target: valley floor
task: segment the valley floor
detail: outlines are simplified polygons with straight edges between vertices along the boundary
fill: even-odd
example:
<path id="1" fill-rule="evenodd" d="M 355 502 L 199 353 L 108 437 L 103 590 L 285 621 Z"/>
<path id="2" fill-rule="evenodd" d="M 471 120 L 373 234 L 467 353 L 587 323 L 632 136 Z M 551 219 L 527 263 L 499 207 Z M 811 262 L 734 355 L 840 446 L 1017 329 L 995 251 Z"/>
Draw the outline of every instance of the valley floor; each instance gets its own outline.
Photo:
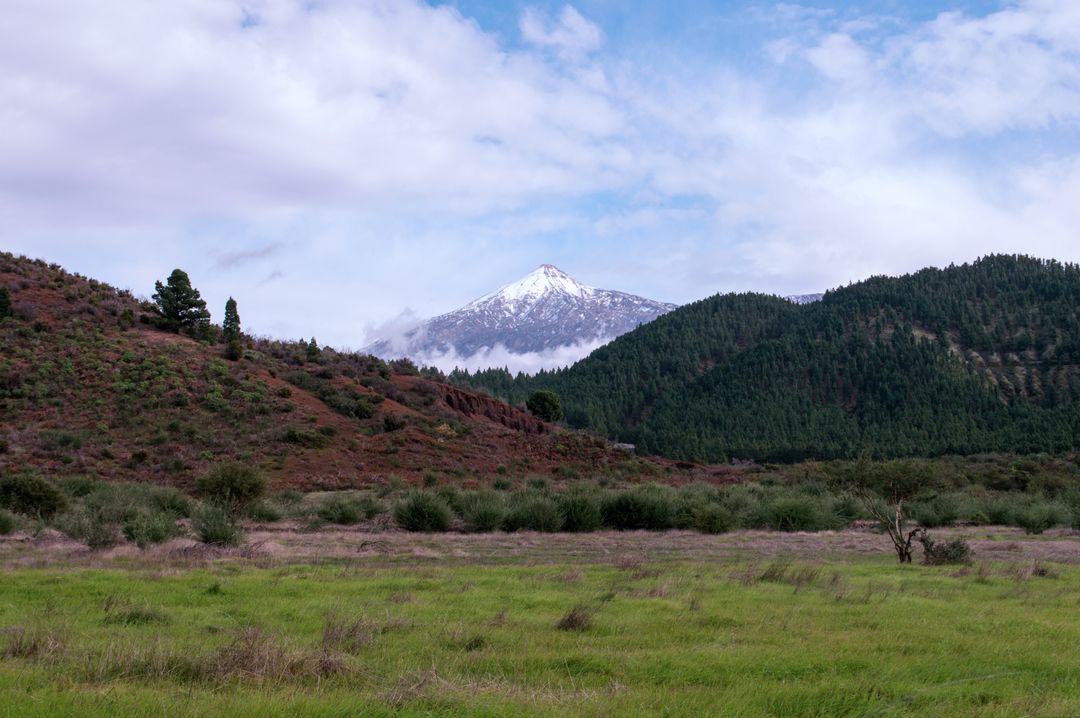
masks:
<path id="1" fill-rule="evenodd" d="M 961 529 L 975 548 L 975 564 L 963 567 L 898 566 L 882 536 L 866 531 L 807 534 L 739 532 L 714 537 L 680 532 L 662 533 L 431 535 L 334 531 L 310 533 L 253 529 L 247 549 L 212 549 L 181 540 L 142 552 L 129 547 L 94 553 L 49 533 L 0 538 L 0 715 L 37 715 L 366 715 L 1051 716 L 1080 715 L 1080 565 L 1080 535 L 1061 530 L 1034 538 L 1006 528 Z"/>

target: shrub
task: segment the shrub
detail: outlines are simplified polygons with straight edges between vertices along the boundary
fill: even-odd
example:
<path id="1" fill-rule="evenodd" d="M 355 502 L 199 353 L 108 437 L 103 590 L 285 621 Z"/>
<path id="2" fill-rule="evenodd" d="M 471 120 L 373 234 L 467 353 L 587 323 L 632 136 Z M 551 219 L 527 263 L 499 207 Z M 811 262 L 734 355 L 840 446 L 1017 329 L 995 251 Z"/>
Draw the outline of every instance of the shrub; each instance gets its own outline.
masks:
<path id="1" fill-rule="evenodd" d="M 835 517 L 825 510 L 820 499 L 810 496 L 797 495 L 793 496 L 782 496 L 774 500 L 764 507 L 765 520 L 770 529 L 789 532 L 802 531 L 815 531 L 833 528 L 836 523 Z"/>
<path id="2" fill-rule="evenodd" d="M 122 530 L 125 537 L 136 544 L 141 550 L 150 545 L 162 543 L 177 535 L 178 529 L 175 516 L 166 512 L 140 512 L 137 516 L 124 523 Z"/>
<path id="3" fill-rule="evenodd" d="M 63 480 L 60 485 L 61 489 L 69 496 L 75 498 L 81 498 L 86 496 L 101 486 L 103 482 L 98 480 L 80 476 L 74 476 Z"/>
<path id="4" fill-rule="evenodd" d="M 197 539 L 204 544 L 222 546 L 237 546 L 243 541 L 243 532 L 237 524 L 233 514 L 224 507 L 213 503 L 209 503 L 201 506 L 194 514 L 192 518 L 192 529 Z"/>
<path id="5" fill-rule="evenodd" d="M 573 532 L 591 532 L 600 529 L 603 524 L 599 501 L 597 497 L 581 491 L 576 491 L 557 497 L 558 508 L 563 521 L 562 531 Z"/>
<path id="6" fill-rule="evenodd" d="M 67 502 L 63 494 L 50 482 L 32 475 L 15 475 L 0 478 L 0 507 L 23 515 L 48 519 L 66 508 Z"/>
<path id="7" fill-rule="evenodd" d="M 550 498 L 541 495 L 533 494 L 517 499 L 507 516 L 504 525 L 508 531 L 529 530 L 544 532 L 557 532 L 562 528 L 563 520 L 558 504 Z"/>
<path id="8" fill-rule="evenodd" d="M 711 534 L 726 533 L 732 529 L 734 522 L 733 516 L 726 508 L 718 504 L 707 504 L 696 511 L 694 518 L 694 527 L 702 533 Z"/>
<path id="9" fill-rule="evenodd" d="M 331 496 L 323 499 L 316 511 L 318 517 L 329 523 L 348 525 L 356 524 L 363 519 L 370 519 L 385 511 L 385 507 L 370 497 L 359 498 L 342 496 Z"/>
<path id="10" fill-rule="evenodd" d="M 199 494 L 205 498 L 235 510 L 248 506 L 262 496 L 266 489 L 266 480 L 253 468 L 237 461 L 216 466 L 197 480 L 196 488 Z"/>
<path id="11" fill-rule="evenodd" d="M 972 551 L 969 545 L 962 537 L 949 541 L 939 543 L 933 540 L 928 533 L 923 532 L 919 538 L 924 550 L 923 562 L 927 565 L 938 565 L 961 564 L 970 563 Z"/>
<path id="12" fill-rule="evenodd" d="M 1041 502 L 1033 504 L 1019 512 L 1015 518 L 1016 524 L 1024 529 L 1027 534 L 1041 534 L 1046 530 L 1055 526 L 1069 523 L 1071 518 L 1068 511 L 1063 507 L 1057 504 Z"/>
<path id="13" fill-rule="evenodd" d="M 17 527 L 17 520 L 15 516 L 8 511 L 0 510 L 0 535 L 7 535 L 13 532 Z"/>
<path id="14" fill-rule="evenodd" d="M 410 531 L 423 532 L 447 531 L 452 517 L 452 513 L 445 500 L 440 497 L 430 493 L 417 492 L 407 497 L 397 504 L 394 509 L 394 517 L 397 524 L 402 528 Z"/>
<path id="15" fill-rule="evenodd" d="M 277 503 L 270 501 L 262 500 L 249 507 L 248 512 L 248 516 L 253 520 L 264 523 L 273 523 L 279 521 L 284 517 L 285 513 L 282 507 Z"/>
<path id="16" fill-rule="evenodd" d="M 545 390 L 541 390 L 533 393 L 527 400 L 526 405 L 530 413 L 543 421 L 550 422 L 556 422 L 563 417 L 563 410 L 559 396 L 553 392 Z"/>
<path id="17" fill-rule="evenodd" d="M 600 505 L 604 525 L 619 530 L 645 529 L 650 530 L 665 530 L 674 526 L 674 505 L 670 495 L 659 487 L 641 487 L 626 491 L 612 493 L 605 497 Z"/>
<path id="18" fill-rule="evenodd" d="M 593 613 L 588 607 L 579 605 L 571 609 L 565 614 L 560 619 L 556 624 L 557 629 L 567 631 L 583 631 L 587 630 L 591 627 L 593 618 Z"/>
<path id="19" fill-rule="evenodd" d="M 57 528 L 66 535 L 75 540 L 84 542 L 91 550 L 100 550 L 114 547 L 120 540 L 119 524 L 94 511 L 84 509 L 60 515 L 56 521 Z"/>
<path id="20" fill-rule="evenodd" d="M 502 495 L 491 491 L 478 491 L 463 493 L 458 500 L 458 509 L 468 531 L 475 532 L 493 532 L 502 526 L 507 513 L 506 503 Z"/>

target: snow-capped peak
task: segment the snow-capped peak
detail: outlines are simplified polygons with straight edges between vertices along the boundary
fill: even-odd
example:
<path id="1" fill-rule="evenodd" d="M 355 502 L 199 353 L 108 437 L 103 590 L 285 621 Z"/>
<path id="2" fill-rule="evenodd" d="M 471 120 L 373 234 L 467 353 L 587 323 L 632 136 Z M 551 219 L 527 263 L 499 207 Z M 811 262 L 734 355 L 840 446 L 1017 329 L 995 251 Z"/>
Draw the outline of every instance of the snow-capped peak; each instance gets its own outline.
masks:
<path id="1" fill-rule="evenodd" d="M 551 294 L 561 294 L 581 298 L 591 297 L 597 290 L 579 282 L 551 264 L 543 264 L 520 280 L 504 287 L 473 302 L 468 306 L 474 306 L 486 303 L 492 300 L 501 300 L 510 304 L 527 303 Z"/>

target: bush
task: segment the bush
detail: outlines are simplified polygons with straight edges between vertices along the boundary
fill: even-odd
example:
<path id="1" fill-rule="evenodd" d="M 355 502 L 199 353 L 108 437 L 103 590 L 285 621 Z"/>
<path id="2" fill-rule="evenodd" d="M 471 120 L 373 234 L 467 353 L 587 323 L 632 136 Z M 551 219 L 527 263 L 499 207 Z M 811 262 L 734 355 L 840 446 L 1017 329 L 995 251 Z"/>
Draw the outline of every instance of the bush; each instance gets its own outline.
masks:
<path id="1" fill-rule="evenodd" d="M 330 496 L 323 499 L 316 511 L 318 517 L 329 523 L 348 525 L 355 524 L 364 519 L 370 519 L 385 511 L 385 507 L 370 497 L 359 498 L 342 496 Z"/>
<path id="2" fill-rule="evenodd" d="M 165 542 L 179 533 L 175 516 L 166 512 L 142 512 L 124 524 L 122 530 L 125 537 L 136 544 L 140 549 L 144 549 L 148 546 Z"/>
<path id="3" fill-rule="evenodd" d="M 237 524 L 233 514 L 225 507 L 213 503 L 209 503 L 201 506 L 194 514 L 192 518 L 192 529 L 197 539 L 204 544 L 220 546 L 237 546 L 243 541 L 243 532 Z"/>
<path id="4" fill-rule="evenodd" d="M 938 565 L 961 564 L 970 563 L 972 551 L 968 543 L 962 538 L 940 543 L 933 540 L 928 533 L 923 532 L 919 538 L 924 550 L 923 563 L 927 565 Z"/>
<path id="5" fill-rule="evenodd" d="M 533 393 L 527 400 L 526 405 L 530 413 L 543 421 L 554 423 L 562 418 L 564 414 L 559 396 L 553 392 L 545 390 L 541 390 Z"/>
<path id="6" fill-rule="evenodd" d="M 61 481 L 60 487 L 64 493 L 73 498 L 81 498 L 86 496 L 101 486 L 103 482 L 95 479 L 91 479 L 87 477 L 76 476 L 67 478 Z"/>
<path id="7" fill-rule="evenodd" d="M 266 480 L 253 468 L 237 461 L 216 466 L 197 480 L 196 488 L 200 496 L 236 511 L 251 504 L 262 496 L 266 490 Z"/>
<path id="8" fill-rule="evenodd" d="M 694 527 L 702 533 L 711 534 L 719 534 L 728 532 L 733 528 L 734 519 L 731 513 L 724 507 L 718 504 L 707 504 L 696 511 L 694 518 Z"/>
<path id="9" fill-rule="evenodd" d="M 120 542 L 120 532 L 118 524 L 91 510 L 84 509 L 79 511 L 71 512 L 61 515 L 56 522 L 57 528 L 66 535 L 75 540 L 84 542 L 92 550 L 109 549 Z"/>
<path id="10" fill-rule="evenodd" d="M 48 481 L 32 475 L 14 475 L 0 478 L 0 507 L 27 516 L 48 519 L 67 508 L 67 502 L 61 491 Z"/>
<path id="11" fill-rule="evenodd" d="M 1041 502 L 1033 504 L 1017 513 L 1015 519 L 1017 525 L 1023 528 L 1027 534 L 1039 534 L 1055 526 L 1069 523 L 1072 517 L 1066 508 L 1058 504 Z"/>
<path id="12" fill-rule="evenodd" d="M 634 530 L 638 529 L 661 530 L 672 528 L 674 524 L 674 504 L 669 493 L 658 487 L 643 487 L 610 494 L 604 498 L 601 504 L 601 513 L 604 525 L 619 530 Z"/>
<path id="13" fill-rule="evenodd" d="M 467 531 L 476 532 L 489 532 L 496 531 L 502 526 L 507 513 L 506 503 L 502 495 L 491 491 L 477 491 L 462 494 L 458 499 L 458 512 L 465 523 Z"/>
<path id="14" fill-rule="evenodd" d="M 810 496 L 799 495 L 795 496 L 782 496 L 774 500 L 764 507 L 765 520 L 769 528 L 787 532 L 824 530 L 835 527 L 837 522 L 834 516 L 824 508 L 820 499 Z"/>
<path id="15" fill-rule="evenodd" d="M 531 494 L 517 499 L 507 516 L 504 525 L 507 531 L 530 530 L 544 532 L 557 532 L 563 527 L 563 518 L 560 512 L 558 504 L 552 499 L 538 494 Z"/>
<path id="16" fill-rule="evenodd" d="M 445 500 L 433 494 L 418 492 L 407 497 L 396 505 L 394 509 L 394 517 L 398 526 L 409 531 L 424 532 L 440 532 L 448 529 L 452 516 L 452 512 Z"/>
<path id="17" fill-rule="evenodd" d="M 17 527 L 18 523 L 16 517 L 8 511 L 0 510 L 0 535 L 7 535 L 12 533 Z"/>
<path id="18" fill-rule="evenodd" d="M 592 532 L 601 528 L 603 524 L 599 501 L 596 497 L 581 491 L 577 491 L 559 496 L 557 501 L 559 511 L 563 521 L 562 531 L 573 532 Z"/>
<path id="19" fill-rule="evenodd" d="M 249 507 L 247 514 L 252 520 L 263 523 L 273 523 L 279 521 L 284 517 L 285 513 L 282 507 L 277 503 L 270 501 L 263 500 L 256 503 Z"/>

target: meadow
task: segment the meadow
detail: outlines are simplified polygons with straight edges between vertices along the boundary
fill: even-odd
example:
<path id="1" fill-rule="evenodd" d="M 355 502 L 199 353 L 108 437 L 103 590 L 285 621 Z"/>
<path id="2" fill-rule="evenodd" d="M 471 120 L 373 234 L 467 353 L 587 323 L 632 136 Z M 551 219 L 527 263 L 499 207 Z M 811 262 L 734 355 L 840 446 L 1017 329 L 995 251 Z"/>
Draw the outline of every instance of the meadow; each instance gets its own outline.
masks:
<path id="1" fill-rule="evenodd" d="M 1080 628 L 1080 569 L 1072 565 L 1077 537 L 1064 529 L 1034 538 L 1010 529 L 968 529 L 976 561 L 966 566 L 898 565 L 881 534 L 853 530 L 815 534 L 602 532 L 581 536 L 550 534 L 370 534 L 347 530 L 307 534 L 286 528 L 252 533 L 243 548 L 216 548 L 178 539 L 141 551 L 129 545 L 98 553 L 52 534 L 0 540 L 0 714 L 24 716 L 68 714 L 121 716 L 168 715 L 431 715 L 1056 716 L 1080 714 Z"/>

